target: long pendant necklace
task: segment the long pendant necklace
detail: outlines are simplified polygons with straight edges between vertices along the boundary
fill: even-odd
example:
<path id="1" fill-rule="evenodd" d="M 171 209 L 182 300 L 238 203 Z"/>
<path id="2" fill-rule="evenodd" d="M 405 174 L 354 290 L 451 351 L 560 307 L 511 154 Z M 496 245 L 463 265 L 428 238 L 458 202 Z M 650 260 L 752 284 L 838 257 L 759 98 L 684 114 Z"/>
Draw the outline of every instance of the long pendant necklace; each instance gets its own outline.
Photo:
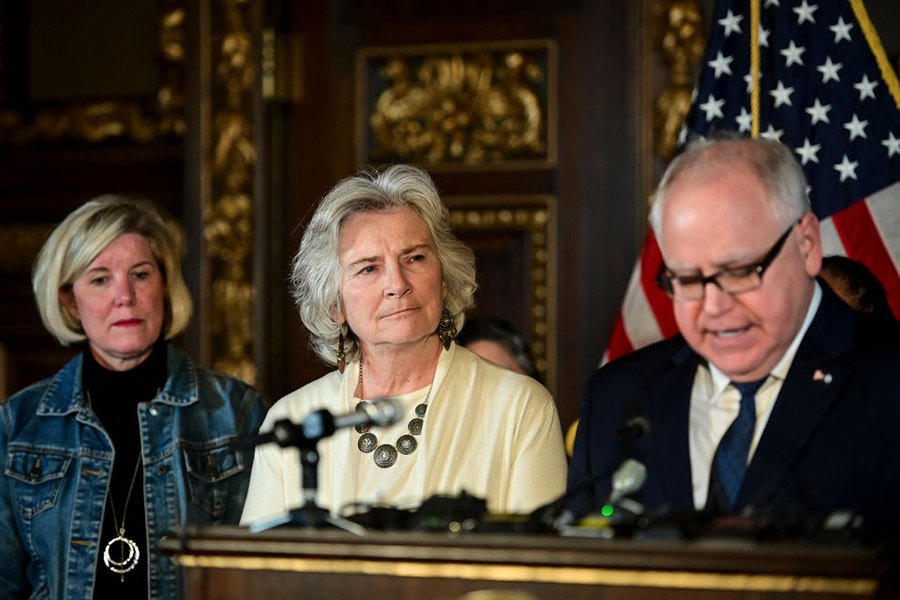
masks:
<path id="1" fill-rule="evenodd" d="M 377 438 L 371 431 L 371 425 L 357 425 L 355 428 L 358 433 L 362 434 L 358 441 L 358 448 L 362 453 L 373 453 L 373 459 L 376 465 L 382 468 L 389 468 L 395 464 L 399 453 L 405 455 L 409 455 L 415 452 L 418 446 L 415 436 L 419 436 L 423 428 L 423 421 L 434 382 L 434 376 L 423 401 L 414 408 L 416 416 L 408 422 L 408 433 L 399 437 L 395 446 L 385 443 L 379 445 Z M 360 402 L 356 405 L 356 410 L 362 410 L 366 403 L 364 390 L 363 371 L 363 361 L 361 357 L 360 361 L 358 382 Z"/>
<path id="2" fill-rule="evenodd" d="M 118 535 L 106 544 L 103 555 L 104 564 L 112 571 L 120 574 L 120 581 L 124 582 L 124 574 L 134 569 L 138 563 L 140 556 L 140 551 L 137 543 L 125 536 L 125 520 L 129 504 L 141 463 L 141 455 L 137 460 L 132 480 L 126 498 L 122 514 L 121 527 L 118 521 L 111 490 L 109 494 L 109 498 L 115 529 Z M 119 560 L 111 558 L 111 551 L 116 543 L 120 545 Z"/>

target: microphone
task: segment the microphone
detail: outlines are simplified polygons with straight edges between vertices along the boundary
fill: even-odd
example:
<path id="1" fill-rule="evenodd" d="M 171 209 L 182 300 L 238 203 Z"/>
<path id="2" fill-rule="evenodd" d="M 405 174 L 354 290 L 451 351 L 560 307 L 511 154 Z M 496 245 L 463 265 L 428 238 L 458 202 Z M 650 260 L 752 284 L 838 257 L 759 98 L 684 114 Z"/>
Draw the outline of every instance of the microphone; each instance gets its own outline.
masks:
<path id="1" fill-rule="evenodd" d="M 647 472 L 646 466 L 642 463 L 633 458 L 627 458 L 615 471 L 612 476 L 612 490 L 606 504 L 612 505 L 616 504 L 624 497 L 640 490 L 646 480 Z"/>
<path id="2" fill-rule="evenodd" d="M 599 481 L 607 477 L 611 477 L 612 490 L 606 504 L 612 504 L 620 501 L 626 496 L 640 490 L 646 479 L 646 467 L 640 462 L 630 457 L 634 442 L 646 435 L 651 429 L 649 420 L 640 413 L 640 407 L 635 401 L 629 404 L 629 412 L 635 413 L 616 430 L 616 437 L 625 445 L 622 458 L 599 473 L 593 474 L 568 490 L 560 497 L 534 511 L 531 516 L 556 530 L 574 523 L 580 517 L 570 505 L 574 499 L 592 488 Z"/>
<path id="3" fill-rule="evenodd" d="M 630 418 L 621 426 L 616 431 L 617 438 L 621 441 L 630 443 L 648 434 L 650 430 L 650 422 L 642 415 L 638 414 Z"/>
<path id="4" fill-rule="evenodd" d="M 604 505 L 613 507 L 619 505 L 636 515 L 643 512 L 643 505 L 627 497 L 631 494 L 638 492 L 644 485 L 647 475 L 647 470 L 645 465 L 631 456 L 634 443 L 649 433 L 650 429 L 650 423 L 641 413 L 638 403 L 632 402 L 629 408 L 633 415 L 622 425 L 616 431 L 617 439 L 624 444 L 623 454 L 617 467 L 613 472 L 611 478 L 611 491 Z"/>
<path id="5" fill-rule="evenodd" d="M 299 425 L 287 419 L 282 419 L 275 422 L 271 431 L 260 435 L 250 436 L 239 444 L 243 447 L 252 447 L 273 442 L 282 447 L 292 447 L 301 448 L 314 447 L 319 440 L 332 435 L 338 429 L 360 425 L 374 425 L 381 426 L 393 424 L 401 419 L 402 408 L 399 401 L 389 396 L 361 402 L 355 411 L 345 414 L 333 415 L 325 408 L 309 414 Z"/>
<path id="6" fill-rule="evenodd" d="M 393 424 L 401 419 L 402 408 L 399 401 L 391 397 L 375 398 L 370 401 L 366 400 L 362 401 L 353 412 L 333 417 L 335 429 L 340 429 L 346 427 L 354 427 L 358 425 L 369 425 L 384 426 Z"/>

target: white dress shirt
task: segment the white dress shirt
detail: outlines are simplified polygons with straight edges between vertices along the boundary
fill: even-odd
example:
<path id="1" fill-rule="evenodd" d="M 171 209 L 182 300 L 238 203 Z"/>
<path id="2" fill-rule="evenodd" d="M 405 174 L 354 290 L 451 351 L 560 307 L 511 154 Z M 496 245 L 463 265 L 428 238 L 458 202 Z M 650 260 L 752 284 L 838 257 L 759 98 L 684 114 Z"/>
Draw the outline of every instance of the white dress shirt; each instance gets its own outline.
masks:
<path id="1" fill-rule="evenodd" d="M 738 414 L 740 405 L 740 394 L 726 375 L 713 365 L 700 364 L 693 383 L 689 421 L 689 439 L 694 505 L 697 510 L 702 510 L 706 505 L 712 462 L 719 442 Z M 784 381 L 801 342 L 813 319 L 821 301 L 822 291 L 816 282 L 813 296 L 802 325 L 786 352 L 775 366 L 755 396 L 756 412 L 756 422 L 748 458 L 748 465 L 759 442 Z"/>

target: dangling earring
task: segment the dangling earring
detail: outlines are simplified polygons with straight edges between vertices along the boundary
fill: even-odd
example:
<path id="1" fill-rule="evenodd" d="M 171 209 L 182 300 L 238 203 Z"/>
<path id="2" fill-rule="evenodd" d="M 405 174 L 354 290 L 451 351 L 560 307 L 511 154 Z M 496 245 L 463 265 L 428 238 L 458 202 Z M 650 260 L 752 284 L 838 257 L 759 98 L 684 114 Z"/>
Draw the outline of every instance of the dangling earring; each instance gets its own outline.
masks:
<path id="1" fill-rule="evenodd" d="M 337 355 L 338 367 L 340 373 L 343 374 L 345 369 L 346 363 L 344 345 L 344 339 L 342 330 L 342 326 L 339 332 L 338 345 Z"/>
<path id="2" fill-rule="evenodd" d="M 446 350 L 449 349 L 451 342 L 455 340 L 457 333 L 456 326 L 451 314 L 447 308 L 444 308 L 442 312 L 440 321 L 437 330 L 437 334 Z"/>

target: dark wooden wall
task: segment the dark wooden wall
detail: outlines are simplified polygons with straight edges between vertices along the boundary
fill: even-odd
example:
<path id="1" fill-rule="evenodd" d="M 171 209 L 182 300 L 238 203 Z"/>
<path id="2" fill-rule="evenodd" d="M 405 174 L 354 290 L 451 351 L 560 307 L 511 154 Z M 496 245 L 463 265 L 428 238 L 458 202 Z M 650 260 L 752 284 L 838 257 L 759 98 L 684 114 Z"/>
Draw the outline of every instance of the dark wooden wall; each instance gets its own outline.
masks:
<path id="1" fill-rule="evenodd" d="M 155 17 L 165 2 L 137 0 L 128 7 L 110 0 L 98 0 L 88 12 L 42 0 L 31 2 L 0 1 L 0 255 L 0 342 L 5 360 L 0 367 L 0 398 L 55 372 L 78 348 L 58 346 L 42 326 L 31 294 L 30 271 L 35 255 L 50 231 L 68 212 L 94 196 L 106 193 L 132 194 L 156 201 L 180 220 L 185 200 L 183 189 L 184 172 L 183 131 L 176 131 L 175 121 L 183 125 L 183 107 L 174 105 L 162 110 L 154 96 L 182 66 L 160 57 L 156 43 L 160 31 Z M 73 18 L 83 20 L 73 28 Z"/>
<path id="2" fill-rule="evenodd" d="M 85 146 L 75 144 L 37 149 L 15 148 L 0 148 L 0 203 L 5 256 L 0 261 L 0 338 L 6 353 L 5 377 L 7 394 L 52 374 L 77 351 L 76 347 L 65 348 L 56 344 L 43 327 L 34 302 L 30 284 L 30 270 L 34 257 L 53 226 L 75 207 L 94 196 L 112 191 L 149 198 L 166 207 L 174 216 L 180 216 L 182 204 L 182 155 L 179 144 L 156 144 L 138 147 L 113 142 L 108 144 Z"/>

